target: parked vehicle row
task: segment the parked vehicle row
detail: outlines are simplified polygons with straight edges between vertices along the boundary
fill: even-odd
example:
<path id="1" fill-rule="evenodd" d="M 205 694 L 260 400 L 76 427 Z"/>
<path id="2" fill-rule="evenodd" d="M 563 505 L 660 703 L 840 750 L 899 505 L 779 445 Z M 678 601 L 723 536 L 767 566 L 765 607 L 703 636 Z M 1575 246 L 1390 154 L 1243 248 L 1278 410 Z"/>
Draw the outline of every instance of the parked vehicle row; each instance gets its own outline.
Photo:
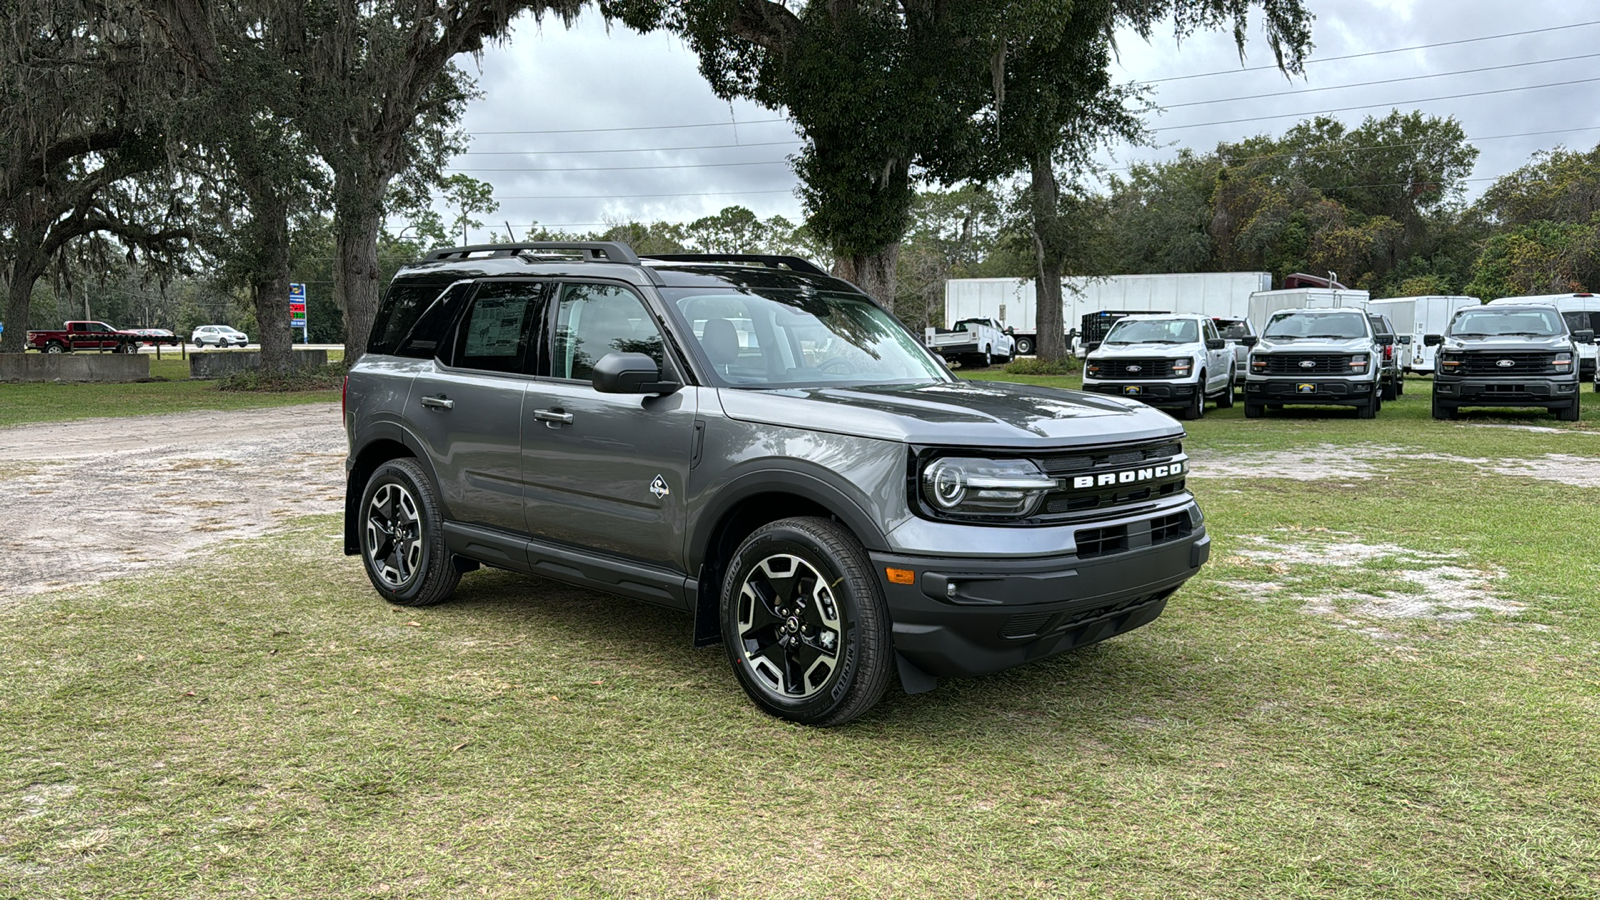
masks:
<path id="1" fill-rule="evenodd" d="M 141 345 L 181 346 L 183 341 L 178 335 L 165 328 L 120 329 L 99 320 L 67 321 L 61 330 L 31 330 L 27 332 L 25 348 L 53 354 L 89 350 L 123 353 L 136 353 Z M 249 341 L 248 335 L 226 325 L 206 325 L 195 329 L 190 340 L 197 347 L 212 346 L 222 348 L 232 346 L 245 347 Z"/>

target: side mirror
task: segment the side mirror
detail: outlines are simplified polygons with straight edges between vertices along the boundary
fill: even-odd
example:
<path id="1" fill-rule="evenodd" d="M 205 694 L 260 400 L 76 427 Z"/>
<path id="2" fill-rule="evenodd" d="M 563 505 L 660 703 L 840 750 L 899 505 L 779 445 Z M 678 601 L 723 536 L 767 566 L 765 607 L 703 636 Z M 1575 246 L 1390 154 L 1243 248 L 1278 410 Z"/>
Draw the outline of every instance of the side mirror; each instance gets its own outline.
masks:
<path id="1" fill-rule="evenodd" d="M 1259 342 L 1259 337 L 1255 335 L 1248 335 L 1240 339 L 1239 343 L 1248 348 L 1254 348 Z"/>
<path id="2" fill-rule="evenodd" d="M 1594 331 L 1590 329 L 1584 329 L 1573 332 L 1574 340 L 1579 343 L 1588 344 L 1594 343 L 1595 338 Z"/>
<path id="3" fill-rule="evenodd" d="M 1005 334 L 1010 335 L 1014 335 L 1015 331 L 1014 326 L 1007 326 L 1005 329 Z"/>
<path id="4" fill-rule="evenodd" d="M 1442 336 L 1437 334 L 1428 334 L 1424 336 L 1424 345 L 1428 347 L 1432 347 L 1440 345 L 1442 342 Z"/>
<path id="5" fill-rule="evenodd" d="M 1413 339 L 1411 335 L 1402 335 L 1397 338 L 1398 343 L 1405 346 L 1409 346 L 1413 343 Z"/>
<path id="6" fill-rule="evenodd" d="M 602 393 L 625 394 L 672 394 L 683 386 L 677 382 L 662 382 L 660 369 L 650 356 L 638 353 L 613 352 L 605 355 L 594 365 L 591 378 L 594 389 Z"/>
<path id="7" fill-rule="evenodd" d="M 1395 342 L 1395 336 L 1391 334 L 1381 334 L 1376 336 L 1377 344 L 1381 346 L 1392 346 Z"/>
<path id="8" fill-rule="evenodd" d="M 1223 349 L 1226 345 L 1226 341 L 1221 338 L 1212 338 L 1205 341 L 1208 350 L 1218 350 Z"/>

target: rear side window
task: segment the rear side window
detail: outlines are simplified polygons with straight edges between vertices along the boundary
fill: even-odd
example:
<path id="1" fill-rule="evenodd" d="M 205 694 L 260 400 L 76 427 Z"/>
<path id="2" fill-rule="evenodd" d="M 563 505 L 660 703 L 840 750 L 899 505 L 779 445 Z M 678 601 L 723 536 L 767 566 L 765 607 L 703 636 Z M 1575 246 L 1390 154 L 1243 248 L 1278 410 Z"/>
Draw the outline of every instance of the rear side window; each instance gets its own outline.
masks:
<path id="1" fill-rule="evenodd" d="M 533 371 L 536 363 L 529 349 L 538 344 L 538 335 L 549 287 L 546 282 L 488 282 L 480 285 L 458 327 L 449 364 L 459 367 L 506 373 Z"/>
<path id="2" fill-rule="evenodd" d="M 447 288 L 452 279 L 446 280 L 438 279 L 398 281 L 392 284 L 383 301 L 373 324 L 367 347 L 367 353 L 390 355 L 403 355 L 421 358 L 430 358 L 436 354 L 432 345 L 425 349 L 420 346 L 407 347 L 405 353 L 401 353 L 403 342 L 412 332 L 418 321 Z"/>

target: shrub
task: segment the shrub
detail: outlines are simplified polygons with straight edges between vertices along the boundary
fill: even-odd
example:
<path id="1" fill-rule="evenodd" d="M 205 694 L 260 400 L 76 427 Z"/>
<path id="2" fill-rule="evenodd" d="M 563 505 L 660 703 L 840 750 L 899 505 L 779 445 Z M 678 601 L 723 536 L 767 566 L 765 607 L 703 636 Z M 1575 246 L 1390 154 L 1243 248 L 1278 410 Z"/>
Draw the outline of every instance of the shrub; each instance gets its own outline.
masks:
<path id="1" fill-rule="evenodd" d="M 286 374 L 265 374 L 256 370 L 235 373 L 218 380 L 217 388 L 223 391 L 256 392 L 286 392 L 327 390 L 339 388 L 347 369 L 343 362 L 336 362 L 320 367 L 307 367 L 296 369 Z"/>
<path id="2" fill-rule="evenodd" d="M 1045 376 L 1060 376 L 1077 374 L 1080 369 L 1079 362 L 1070 359 L 1052 362 L 1037 358 L 1016 358 L 1006 364 L 1004 370 L 1007 374 Z"/>

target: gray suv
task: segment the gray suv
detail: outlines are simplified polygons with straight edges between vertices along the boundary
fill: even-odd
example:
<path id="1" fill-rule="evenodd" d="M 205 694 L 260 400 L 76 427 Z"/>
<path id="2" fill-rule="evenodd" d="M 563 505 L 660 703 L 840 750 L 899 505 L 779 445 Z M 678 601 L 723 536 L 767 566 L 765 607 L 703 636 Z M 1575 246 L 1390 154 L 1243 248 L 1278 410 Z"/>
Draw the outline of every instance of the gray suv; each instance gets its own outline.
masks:
<path id="1" fill-rule="evenodd" d="M 1209 539 L 1187 481 L 1182 426 L 1140 403 L 1036 387 L 959 381 L 892 316 L 854 287 L 799 259 L 761 256 L 639 256 L 615 243 L 534 243 L 445 249 L 401 270 L 385 296 L 365 354 L 349 371 L 343 413 L 350 443 L 344 551 L 361 557 L 375 590 L 392 603 L 421 606 L 448 599 L 462 574 L 484 565 L 552 578 L 690 612 L 697 646 L 722 644 L 746 694 L 771 715 L 814 725 L 842 724 L 869 709 L 896 677 L 907 692 L 929 690 L 940 677 L 988 673 L 1112 637 L 1157 619 L 1168 599 L 1208 559 Z"/>

